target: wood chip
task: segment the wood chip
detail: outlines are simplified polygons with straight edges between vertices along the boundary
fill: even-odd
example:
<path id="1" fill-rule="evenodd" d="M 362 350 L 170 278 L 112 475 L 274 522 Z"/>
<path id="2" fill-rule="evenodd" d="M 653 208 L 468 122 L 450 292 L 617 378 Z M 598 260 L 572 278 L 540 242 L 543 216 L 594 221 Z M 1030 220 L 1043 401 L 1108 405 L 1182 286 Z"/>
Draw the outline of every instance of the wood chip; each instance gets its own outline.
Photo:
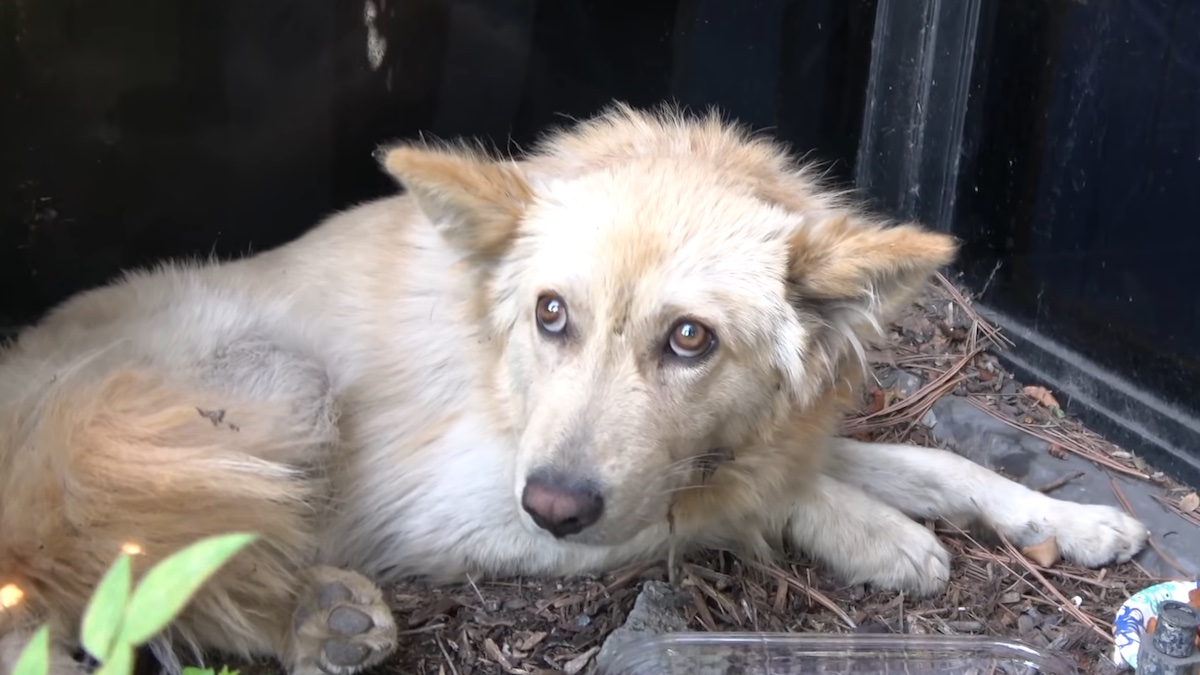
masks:
<path id="1" fill-rule="evenodd" d="M 527 637 L 523 639 L 518 643 L 517 648 L 524 652 L 528 652 L 532 650 L 544 640 L 548 634 L 542 630 L 531 634 Z"/>
<path id="2" fill-rule="evenodd" d="M 1180 510 L 1185 513 L 1191 513 L 1196 511 L 1200 506 L 1200 496 L 1195 492 L 1191 492 L 1180 499 L 1179 506 Z"/>
<path id="3" fill-rule="evenodd" d="M 1046 568 L 1053 567 L 1061 558 L 1060 551 L 1055 537 L 1051 536 L 1039 543 L 1022 548 L 1021 553 L 1041 566 Z"/>
<path id="4" fill-rule="evenodd" d="M 1060 404 L 1049 390 L 1041 386 L 1025 386 L 1022 391 L 1028 396 L 1047 408 L 1052 410 L 1061 408 Z"/>
<path id="5" fill-rule="evenodd" d="M 512 670 L 512 665 L 504 655 L 496 643 L 490 637 L 484 640 L 484 650 L 489 659 L 497 663 L 507 671 Z"/>
<path id="6" fill-rule="evenodd" d="M 598 646 L 592 648 L 583 653 L 564 664 L 563 671 L 568 675 L 575 675 L 583 670 L 589 663 L 599 650 Z"/>

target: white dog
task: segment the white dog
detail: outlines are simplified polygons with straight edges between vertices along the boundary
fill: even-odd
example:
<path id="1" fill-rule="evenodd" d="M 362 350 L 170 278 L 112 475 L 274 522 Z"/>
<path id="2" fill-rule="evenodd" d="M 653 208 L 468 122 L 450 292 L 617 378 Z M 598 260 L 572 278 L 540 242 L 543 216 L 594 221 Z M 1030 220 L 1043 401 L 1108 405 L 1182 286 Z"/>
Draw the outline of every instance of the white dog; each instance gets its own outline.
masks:
<path id="1" fill-rule="evenodd" d="M 396 627 L 376 584 L 414 575 L 445 581 L 475 575 L 569 575 L 661 556 L 671 547 L 729 546 L 764 556 L 788 543 L 811 554 L 842 579 L 920 594 L 937 593 L 948 580 L 948 551 L 915 518 L 981 519 L 1021 547 L 1055 536 L 1065 558 L 1091 567 L 1129 559 L 1145 545 L 1147 528 L 1117 509 L 1053 500 L 947 451 L 849 441 L 834 435 L 864 371 L 862 346 L 955 253 L 952 239 L 911 225 L 887 226 L 833 195 L 773 144 L 718 120 L 620 107 L 552 136 L 521 161 L 491 158 L 463 147 L 399 144 L 379 156 L 406 192 L 341 212 L 291 244 L 237 262 L 163 266 L 79 295 L 58 308 L 0 355 L 0 579 L 24 590 L 24 603 L 0 613 L 0 672 L 6 672 L 34 626 L 50 621 L 56 641 L 56 671 L 67 671 L 81 613 L 98 579 L 126 541 L 141 545 L 144 567 L 203 536 L 237 530 L 262 536 L 206 585 L 158 646 L 184 645 L 242 655 L 275 655 L 291 673 L 345 675 L 380 662 L 394 648 Z"/>

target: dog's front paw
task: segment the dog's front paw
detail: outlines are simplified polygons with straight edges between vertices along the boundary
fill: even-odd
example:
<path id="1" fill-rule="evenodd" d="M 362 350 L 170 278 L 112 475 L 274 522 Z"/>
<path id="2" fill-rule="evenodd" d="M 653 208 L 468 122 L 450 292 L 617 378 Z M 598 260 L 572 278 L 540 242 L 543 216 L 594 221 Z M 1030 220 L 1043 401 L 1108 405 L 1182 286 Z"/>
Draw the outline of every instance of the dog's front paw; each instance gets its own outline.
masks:
<path id="1" fill-rule="evenodd" d="M 915 597 L 927 597 L 942 593 L 950 578 L 951 556 L 944 546 L 929 529 L 911 520 L 905 519 L 890 524 L 873 538 L 873 542 L 868 542 L 869 552 L 859 556 L 860 566 L 854 582 L 867 582 L 878 589 L 901 591 Z"/>
<path id="2" fill-rule="evenodd" d="M 1082 504 L 1055 500 L 1046 507 L 1044 519 L 1049 526 L 1040 536 L 1053 535 L 1064 558 L 1074 563 L 1093 568 L 1128 561 L 1140 552 L 1149 538 L 1149 530 L 1144 524 L 1117 508 L 1104 505 Z"/>
<path id="3" fill-rule="evenodd" d="M 868 520 L 855 519 L 842 523 L 842 527 L 811 527 L 808 523 L 793 524 L 793 533 L 796 543 L 847 583 L 867 583 L 879 589 L 901 591 L 915 597 L 928 597 L 942 592 L 949 580 L 951 559 L 948 551 L 930 530 L 897 512 L 887 510 L 875 513 L 875 518 Z"/>
<path id="4" fill-rule="evenodd" d="M 302 597 L 293 619 L 294 648 L 292 675 L 348 675 L 378 664 L 392 652 L 396 643 L 397 631 L 393 615 L 383 600 L 379 587 L 357 573 L 326 567 L 319 567 L 312 570 L 312 581 L 307 593 Z"/>

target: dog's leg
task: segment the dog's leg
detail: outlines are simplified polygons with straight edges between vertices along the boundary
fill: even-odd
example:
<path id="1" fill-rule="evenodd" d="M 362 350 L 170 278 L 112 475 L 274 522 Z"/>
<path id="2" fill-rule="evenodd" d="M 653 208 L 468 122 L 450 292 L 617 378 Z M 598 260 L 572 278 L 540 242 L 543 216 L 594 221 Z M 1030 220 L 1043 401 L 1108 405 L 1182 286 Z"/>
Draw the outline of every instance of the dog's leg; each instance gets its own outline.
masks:
<path id="1" fill-rule="evenodd" d="M 968 459 L 949 451 L 908 445 L 864 443 L 848 439 L 837 439 L 831 450 L 828 474 L 849 485 L 856 486 L 910 516 L 918 518 L 943 518 L 954 521 L 975 520 L 993 528 L 1019 547 L 1036 544 L 1053 535 L 1062 554 L 1067 560 L 1090 567 L 1128 561 L 1142 549 L 1150 535 L 1146 526 L 1115 507 L 1058 500 L 1028 488 Z"/>
<path id="2" fill-rule="evenodd" d="M 293 620 L 291 641 L 282 659 L 291 675 L 347 675 L 378 664 L 395 648 L 396 626 L 390 608 L 384 603 L 381 592 L 375 584 L 357 573 L 323 566 L 310 569 Z"/>
<path id="3" fill-rule="evenodd" d="M 918 596 L 932 595 L 943 589 L 949 578 L 950 555 L 934 534 L 898 510 L 873 498 L 863 490 L 826 475 L 820 475 L 788 513 L 787 527 L 790 543 L 822 563 L 847 583 L 868 583 L 882 588 L 905 591 Z"/>
<path id="4" fill-rule="evenodd" d="M 319 565 L 297 573 L 296 604 L 276 655 L 291 675 L 349 675 L 379 663 L 393 651 L 396 639 L 396 623 L 377 585 L 356 572 Z M 252 400 L 275 401 L 286 406 L 286 414 L 279 419 L 281 436 L 296 428 L 312 429 L 323 442 L 332 437 L 335 411 L 326 374 L 318 364 L 276 346 L 269 341 L 245 340 L 217 352 L 203 373 L 209 385 L 235 389 Z M 325 452 L 293 458 L 290 464 L 302 470 L 314 484 L 323 481 Z"/>
<path id="5" fill-rule="evenodd" d="M 336 407 L 333 400 L 328 377 L 323 368 L 313 360 L 282 348 L 265 339 L 243 339 L 219 349 L 201 363 L 198 369 L 199 382 L 207 390 L 229 392 L 247 401 L 268 402 L 281 406 L 282 417 L 277 415 L 273 421 L 284 426 L 285 438 L 294 434 L 296 429 L 309 430 L 321 445 L 328 445 L 334 433 Z M 311 457 L 323 459 L 325 452 L 316 452 Z"/>

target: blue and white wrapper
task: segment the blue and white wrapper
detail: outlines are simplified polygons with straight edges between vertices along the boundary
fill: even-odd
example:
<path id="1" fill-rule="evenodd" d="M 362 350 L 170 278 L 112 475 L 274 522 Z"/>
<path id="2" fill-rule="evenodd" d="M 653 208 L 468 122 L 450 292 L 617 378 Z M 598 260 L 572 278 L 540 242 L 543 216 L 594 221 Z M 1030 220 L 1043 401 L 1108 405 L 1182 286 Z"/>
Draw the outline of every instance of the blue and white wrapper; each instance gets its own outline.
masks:
<path id="1" fill-rule="evenodd" d="M 1148 626 L 1150 619 L 1158 614 L 1160 605 L 1166 601 L 1189 602 L 1189 594 L 1200 588 L 1198 581 L 1172 581 L 1155 585 L 1142 590 L 1130 597 L 1118 610 L 1112 626 L 1115 643 L 1113 661 L 1118 666 L 1128 664 L 1131 668 L 1137 669 L 1137 659 L 1142 633 Z"/>

